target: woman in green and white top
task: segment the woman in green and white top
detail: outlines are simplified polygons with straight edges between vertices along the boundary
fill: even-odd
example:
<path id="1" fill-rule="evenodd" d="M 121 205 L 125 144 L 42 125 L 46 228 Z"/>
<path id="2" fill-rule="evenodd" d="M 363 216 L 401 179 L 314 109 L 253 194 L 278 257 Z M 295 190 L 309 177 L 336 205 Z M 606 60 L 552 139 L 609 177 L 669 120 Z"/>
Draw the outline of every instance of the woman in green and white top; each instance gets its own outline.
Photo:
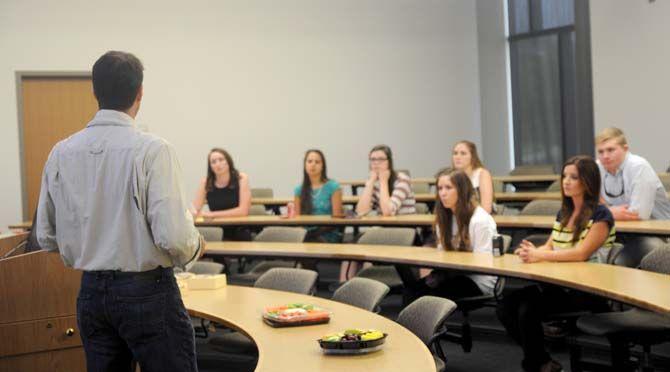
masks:
<path id="1" fill-rule="evenodd" d="M 609 209 L 600 203 L 601 178 L 596 162 L 588 156 L 577 156 L 570 159 L 564 164 L 561 178 L 562 206 L 559 212 L 550 237 L 542 246 L 536 247 L 530 242 L 524 240 L 515 252 L 526 264 L 540 261 L 575 262 L 583 261 L 594 262 L 603 262 L 615 238 L 614 219 Z M 550 285 L 532 285 L 507 294 L 498 304 L 498 317 L 508 332 L 522 347 L 524 355 L 522 365 L 523 371 L 562 371 L 561 365 L 550 357 L 544 347 L 544 336 L 541 321 L 551 314 L 582 311 L 607 311 L 608 307 L 605 300 L 595 296 Z"/>
<path id="2" fill-rule="evenodd" d="M 614 218 L 608 208 L 600 203 L 600 177 L 598 167 L 594 160 L 586 156 L 577 156 L 570 159 L 565 163 L 561 180 L 562 192 L 562 206 L 554 223 L 551 236 L 545 244 L 536 248 L 531 242 L 523 240 L 516 252 L 524 262 L 551 261 L 578 261 L 605 262 L 609 250 L 614 242 L 615 236 Z"/>

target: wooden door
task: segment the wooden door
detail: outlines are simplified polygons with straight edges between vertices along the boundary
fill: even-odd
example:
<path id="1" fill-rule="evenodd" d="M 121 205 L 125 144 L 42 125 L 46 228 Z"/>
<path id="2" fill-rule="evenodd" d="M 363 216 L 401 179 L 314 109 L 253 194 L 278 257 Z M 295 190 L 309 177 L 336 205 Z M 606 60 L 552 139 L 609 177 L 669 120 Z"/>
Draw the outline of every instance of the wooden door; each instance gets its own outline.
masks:
<path id="1" fill-rule="evenodd" d="M 21 80 L 22 116 L 22 138 L 24 179 L 23 180 L 24 219 L 31 219 L 36 207 L 39 197 L 42 173 L 44 165 L 53 146 L 59 141 L 84 128 L 97 111 L 97 102 L 94 96 L 90 77 L 29 77 L 23 76 Z"/>

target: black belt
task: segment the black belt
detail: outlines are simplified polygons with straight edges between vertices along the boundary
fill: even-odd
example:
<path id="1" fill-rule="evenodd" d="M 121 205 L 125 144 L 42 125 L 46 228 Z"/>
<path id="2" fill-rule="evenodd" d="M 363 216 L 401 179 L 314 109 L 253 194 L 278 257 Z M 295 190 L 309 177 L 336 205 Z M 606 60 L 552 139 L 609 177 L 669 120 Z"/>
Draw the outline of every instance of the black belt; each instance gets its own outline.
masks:
<path id="1" fill-rule="evenodd" d="M 132 272 L 116 270 L 85 271 L 84 270 L 84 275 L 88 276 L 92 276 L 98 278 L 106 277 L 114 279 L 125 279 L 132 278 L 141 279 L 154 278 L 158 278 L 162 277 L 165 273 L 172 274 L 173 272 L 173 267 L 164 268 L 160 266 L 156 268 L 151 270 L 139 272 Z"/>

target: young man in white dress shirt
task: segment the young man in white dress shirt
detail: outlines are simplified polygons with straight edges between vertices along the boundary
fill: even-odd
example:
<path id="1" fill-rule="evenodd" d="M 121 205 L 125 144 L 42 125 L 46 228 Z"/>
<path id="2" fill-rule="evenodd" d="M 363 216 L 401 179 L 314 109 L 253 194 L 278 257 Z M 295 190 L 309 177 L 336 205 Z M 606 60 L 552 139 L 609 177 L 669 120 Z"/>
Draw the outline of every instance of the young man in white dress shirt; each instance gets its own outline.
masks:
<path id="1" fill-rule="evenodd" d="M 630 153 L 627 141 L 623 132 L 617 128 L 606 128 L 596 136 L 596 149 L 602 182 L 601 197 L 609 207 L 615 219 L 620 220 L 670 219 L 670 203 L 663 185 L 657 174 L 646 159 Z"/>

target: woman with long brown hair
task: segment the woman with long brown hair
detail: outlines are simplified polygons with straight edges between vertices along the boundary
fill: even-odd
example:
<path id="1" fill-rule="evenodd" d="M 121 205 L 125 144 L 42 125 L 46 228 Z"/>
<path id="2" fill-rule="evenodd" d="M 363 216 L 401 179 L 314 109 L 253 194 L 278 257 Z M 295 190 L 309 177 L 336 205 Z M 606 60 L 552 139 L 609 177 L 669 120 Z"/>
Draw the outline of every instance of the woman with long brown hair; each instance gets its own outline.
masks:
<path id="1" fill-rule="evenodd" d="M 515 252 L 525 264 L 542 261 L 573 262 L 585 261 L 592 262 L 604 262 L 615 238 L 614 219 L 608 208 L 600 203 L 601 180 L 598 167 L 595 161 L 587 156 L 576 156 L 571 158 L 564 164 L 561 176 L 562 206 L 557 215 L 551 235 L 544 245 L 537 247 L 528 241 L 523 241 Z M 533 285 L 505 295 L 504 299 L 498 304 L 498 316 L 510 335 L 520 344 L 525 355 L 521 365 L 525 371 L 562 371 L 561 365 L 552 359 L 544 347 L 544 336 L 541 322 L 548 314 L 584 311 L 607 311 L 606 300 L 592 295 L 548 285 Z"/>
<path id="2" fill-rule="evenodd" d="M 311 149 L 306 151 L 303 162 L 303 179 L 302 184 L 296 187 L 294 191 L 294 202 L 297 215 L 326 215 L 339 216 L 343 215 L 342 204 L 342 192 L 339 184 L 334 180 L 328 178 L 326 161 L 322 152 L 317 149 Z M 308 227 L 307 241 L 328 242 L 341 242 L 342 238 L 342 234 L 337 228 L 331 227 Z"/>
<path id="3" fill-rule="evenodd" d="M 470 179 L 475 191 L 480 204 L 488 213 L 493 213 L 494 201 L 493 179 L 491 174 L 483 165 L 477 151 L 476 145 L 472 141 L 462 140 L 455 144 L 452 151 L 452 168 L 464 171 Z"/>
<path id="4" fill-rule="evenodd" d="M 493 238 L 496 233 L 496 224 L 492 217 L 477 203 L 475 191 L 469 178 L 464 171 L 447 169 L 438 173 L 436 181 L 437 188 L 434 229 L 437 243 L 437 249 L 442 250 L 492 254 L 492 244 Z M 441 270 L 434 270 L 407 289 L 409 297 L 417 297 L 428 294 L 454 299 L 493 293 L 496 277 L 487 275 L 455 273 Z"/>
<path id="5" fill-rule="evenodd" d="M 191 213 L 196 217 L 200 216 L 206 219 L 247 216 L 251 207 L 251 194 L 248 176 L 236 169 L 232 158 L 226 150 L 219 148 L 214 148 L 208 153 L 207 170 L 207 176 L 201 180 L 192 207 Z M 242 240 L 250 240 L 250 234 L 248 229 L 227 229 L 223 230 L 225 239 Z M 202 211 L 204 204 L 208 205 L 209 211 Z"/>
<path id="6" fill-rule="evenodd" d="M 370 150 L 369 155 L 369 176 L 362 193 L 356 206 L 356 213 L 359 215 L 364 215 L 372 211 L 376 211 L 383 216 L 389 216 L 416 213 L 414 192 L 412 190 L 410 177 L 404 173 L 395 171 L 393 163 L 393 156 L 390 147 L 386 145 L 377 145 Z"/>

